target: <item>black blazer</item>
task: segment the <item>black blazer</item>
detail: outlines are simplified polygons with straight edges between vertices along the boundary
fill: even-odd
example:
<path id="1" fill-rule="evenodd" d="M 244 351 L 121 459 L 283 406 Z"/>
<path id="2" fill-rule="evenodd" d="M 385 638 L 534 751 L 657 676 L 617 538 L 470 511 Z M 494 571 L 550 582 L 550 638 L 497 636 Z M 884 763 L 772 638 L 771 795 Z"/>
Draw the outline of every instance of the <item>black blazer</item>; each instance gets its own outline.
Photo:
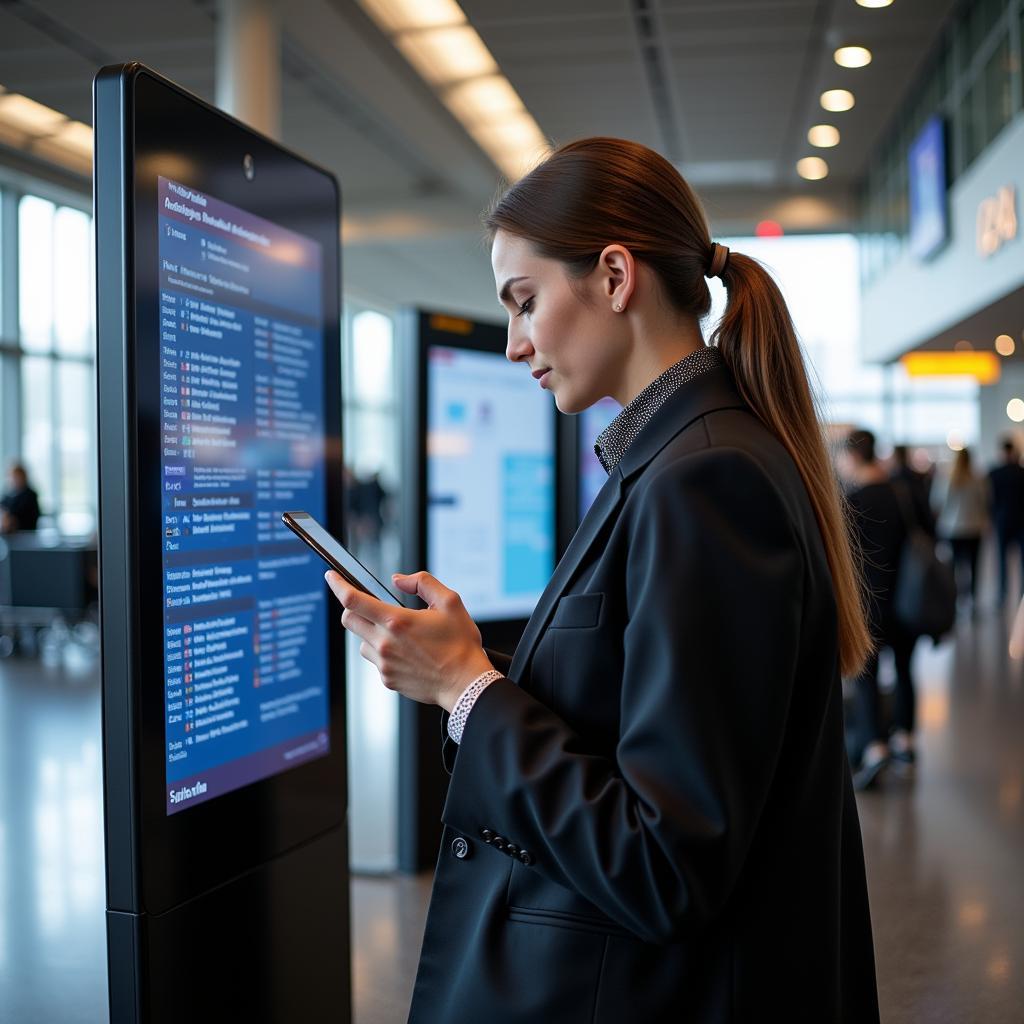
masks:
<path id="1" fill-rule="evenodd" d="M 466 723 L 443 815 L 445 825 L 410 1016 L 413 1024 L 693 1022 L 760 1022 L 774 1016 L 817 1023 L 878 1021 L 874 963 L 860 831 L 844 746 L 834 597 L 820 533 L 799 474 L 782 446 L 739 399 L 727 370 L 718 368 L 683 386 L 655 413 L 604 486 L 541 598 L 506 674 L 483 693 Z"/>

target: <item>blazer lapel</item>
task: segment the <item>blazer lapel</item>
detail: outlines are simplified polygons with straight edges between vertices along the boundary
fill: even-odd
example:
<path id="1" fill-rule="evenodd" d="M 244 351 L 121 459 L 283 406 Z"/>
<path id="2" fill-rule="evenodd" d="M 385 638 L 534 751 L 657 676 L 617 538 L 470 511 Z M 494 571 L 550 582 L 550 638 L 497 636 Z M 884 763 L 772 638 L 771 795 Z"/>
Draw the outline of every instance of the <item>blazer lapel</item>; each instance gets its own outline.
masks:
<path id="1" fill-rule="evenodd" d="M 709 371 L 678 389 L 659 409 L 633 442 L 596 497 L 538 602 L 516 649 L 508 674 L 511 680 L 518 681 L 522 676 L 559 599 L 570 584 L 577 568 L 609 519 L 619 509 L 627 480 L 639 472 L 678 434 L 684 430 L 696 419 L 714 410 L 728 408 L 748 409 L 736 390 L 729 372 L 724 366 Z"/>

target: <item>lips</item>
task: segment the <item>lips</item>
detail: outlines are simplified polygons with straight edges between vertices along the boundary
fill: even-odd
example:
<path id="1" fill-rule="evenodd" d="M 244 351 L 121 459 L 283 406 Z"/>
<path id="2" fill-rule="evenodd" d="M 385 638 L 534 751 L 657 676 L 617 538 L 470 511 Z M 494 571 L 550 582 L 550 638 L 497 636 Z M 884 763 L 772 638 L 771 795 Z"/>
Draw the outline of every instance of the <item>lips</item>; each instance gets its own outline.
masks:
<path id="1" fill-rule="evenodd" d="M 549 372 L 549 368 L 544 367 L 533 371 L 532 375 L 534 379 L 540 379 L 545 373 Z"/>

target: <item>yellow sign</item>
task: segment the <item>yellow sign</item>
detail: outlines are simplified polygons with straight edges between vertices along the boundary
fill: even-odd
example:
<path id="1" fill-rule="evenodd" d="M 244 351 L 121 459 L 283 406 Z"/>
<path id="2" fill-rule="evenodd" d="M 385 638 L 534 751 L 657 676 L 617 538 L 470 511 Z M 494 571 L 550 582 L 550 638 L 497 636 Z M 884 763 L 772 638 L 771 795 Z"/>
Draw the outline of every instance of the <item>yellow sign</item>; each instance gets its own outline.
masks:
<path id="1" fill-rule="evenodd" d="M 984 199 L 978 206 L 976 239 L 978 253 L 985 258 L 990 257 L 1007 242 L 1017 238 L 1018 222 L 1016 210 L 1016 188 L 1012 184 L 1000 188 L 995 196 Z"/>
<path id="2" fill-rule="evenodd" d="M 993 384 L 1000 379 L 1001 363 L 994 352 L 940 352 L 913 352 L 902 356 L 901 361 L 909 376 L 916 377 L 941 376 L 970 376 L 982 385 Z"/>

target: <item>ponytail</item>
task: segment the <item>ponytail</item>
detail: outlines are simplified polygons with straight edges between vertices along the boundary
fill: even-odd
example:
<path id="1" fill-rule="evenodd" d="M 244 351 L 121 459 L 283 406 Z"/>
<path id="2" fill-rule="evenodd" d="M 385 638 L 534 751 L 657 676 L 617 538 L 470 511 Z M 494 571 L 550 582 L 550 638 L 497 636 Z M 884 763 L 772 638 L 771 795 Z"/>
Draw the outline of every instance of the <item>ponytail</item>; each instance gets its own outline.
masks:
<path id="1" fill-rule="evenodd" d="M 839 624 L 839 659 L 842 674 L 850 678 L 859 672 L 872 646 L 866 621 L 862 588 L 844 508 L 844 501 L 832 469 L 791 316 L 776 282 L 757 260 L 731 251 L 721 276 L 729 294 L 724 315 L 710 341 L 718 347 L 744 400 L 787 449 L 802 477 L 818 523 L 833 581 Z"/>
<path id="2" fill-rule="evenodd" d="M 714 255 L 703 208 L 688 184 L 667 160 L 641 144 L 613 138 L 591 138 L 563 145 L 499 197 L 484 220 L 491 237 L 500 229 L 529 241 L 539 255 L 562 262 L 571 276 L 581 277 L 592 271 L 607 243 L 621 243 L 654 272 L 669 300 L 680 313 L 699 320 L 710 310 L 710 294 L 705 279 Z M 711 341 L 719 347 L 745 401 L 788 450 L 802 477 L 823 538 L 837 604 L 840 669 L 845 676 L 857 675 L 871 648 L 861 587 L 838 484 L 832 470 L 796 336 L 785 301 L 772 278 L 754 259 L 732 252 L 720 274 L 728 291 L 727 310 Z"/>

